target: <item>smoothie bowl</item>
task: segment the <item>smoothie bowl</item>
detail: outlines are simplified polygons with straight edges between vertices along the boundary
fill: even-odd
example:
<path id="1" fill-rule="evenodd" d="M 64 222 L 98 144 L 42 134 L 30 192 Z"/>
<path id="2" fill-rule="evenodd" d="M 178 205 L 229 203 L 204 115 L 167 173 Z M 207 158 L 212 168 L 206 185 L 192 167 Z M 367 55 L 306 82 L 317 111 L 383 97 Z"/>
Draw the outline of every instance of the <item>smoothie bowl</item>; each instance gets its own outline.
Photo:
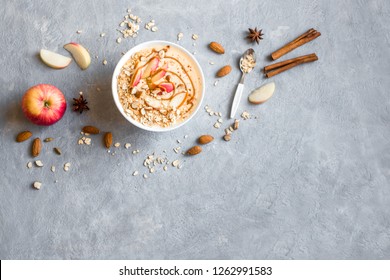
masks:
<path id="1" fill-rule="evenodd" d="M 143 129 L 151 131 L 168 131 L 180 127 L 189 121 L 196 113 L 201 105 L 204 94 L 204 76 L 200 65 L 190 53 L 182 47 L 176 44 L 165 41 L 149 41 L 141 44 L 133 48 L 124 55 L 118 63 L 115 69 L 112 80 L 112 90 L 115 103 L 122 115 L 131 123 Z"/>

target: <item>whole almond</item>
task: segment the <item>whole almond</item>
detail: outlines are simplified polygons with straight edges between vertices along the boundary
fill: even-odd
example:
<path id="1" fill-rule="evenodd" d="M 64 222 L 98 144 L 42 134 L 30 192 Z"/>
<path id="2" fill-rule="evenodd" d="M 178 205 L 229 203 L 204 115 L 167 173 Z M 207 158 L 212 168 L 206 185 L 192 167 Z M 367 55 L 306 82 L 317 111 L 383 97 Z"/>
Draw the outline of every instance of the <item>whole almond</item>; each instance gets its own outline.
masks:
<path id="1" fill-rule="evenodd" d="M 106 134 L 105 132 L 104 139 L 104 144 L 107 149 L 111 147 L 113 140 L 112 141 L 113 136 L 112 138 L 112 134 L 111 132 L 107 132 Z"/>
<path id="2" fill-rule="evenodd" d="M 21 132 L 17 135 L 16 140 L 18 142 L 22 142 L 28 140 L 32 135 L 33 134 L 29 131 L 25 131 Z"/>
<path id="3" fill-rule="evenodd" d="M 189 155 L 194 155 L 199 154 L 202 150 L 203 149 L 199 146 L 193 146 L 193 147 L 189 149 L 186 153 Z"/>
<path id="4" fill-rule="evenodd" d="M 203 135 L 198 138 L 198 143 L 203 145 L 206 144 L 207 144 L 213 141 L 214 139 L 214 137 L 210 135 Z"/>
<path id="5" fill-rule="evenodd" d="M 32 155 L 33 157 L 37 157 L 40 153 L 41 152 L 42 144 L 40 138 L 35 138 L 32 145 Z"/>
<path id="6" fill-rule="evenodd" d="M 92 134 L 99 134 L 100 132 L 101 131 L 97 128 L 93 126 L 84 126 L 82 130 L 82 132 Z"/>
<path id="7" fill-rule="evenodd" d="M 56 153 L 59 155 L 63 154 L 62 153 L 61 149 L 57 147 L 56 147 L 53 149 L 55 152 Z"/>
<path id="8" fill-rule="evenodd" d="M 219 54 L 224 54 L 225 52 L 225 51 L 222 45 L 216 42 L 211 42 L 209 45 L 210 49 Z"/>
<path id="9" fill-rule="evenodd" d="M 216 73 L 217 77 L 223 77 L 227 75 L 231 72 L 232 69 L 230 65 L 226 65 L 220 69 L 217 73 L 217 75 Z"/>

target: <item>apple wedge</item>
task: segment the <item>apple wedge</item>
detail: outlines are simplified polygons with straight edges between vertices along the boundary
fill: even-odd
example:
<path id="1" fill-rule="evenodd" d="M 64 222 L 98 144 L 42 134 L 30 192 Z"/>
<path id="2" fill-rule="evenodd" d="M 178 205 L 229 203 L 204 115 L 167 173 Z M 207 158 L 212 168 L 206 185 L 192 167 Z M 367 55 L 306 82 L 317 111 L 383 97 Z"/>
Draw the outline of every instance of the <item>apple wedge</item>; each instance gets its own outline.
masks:
<path id="1" fill-rule="evenodd" d="M 275 83 L 273 82 L 266 84 L 252 91 L 248 98 L 250 103 L 257 104 L 261 104 L 265 102 L 270 98 L 271 98 L 274 93 L 275 89 Z"/>
<path id="2" fill-rule="evenodd" d="M 180 93 L 176 95 L 171 99 L 170 104 L 171 107 L 178 108 L 182 105 L 184 101 L 186 96 L 186 92 L 181 92 L 183 93 Z"/>
<path id="3" fill-rule="evenodd" d="M 157 84 L 157 82 L 165 76 L 166 72 L 166 70 L 162 69 L 158 70 L 151 78 L 151 80 L 150 78 L 151 83 Z"/>
<path id="4" fill-rule="evenodd" d="M 64 49 L 65 49 L 70 52 L 73 57 L 78 65 L 82 70 L 84 70 L 88 68 L 91 62 L 91 58 L 89 53 L 82 45 L 72 42 L 65 45 L 64 44 Z"/>
<path id="5" fill-rule="evenodd" d="M 150 77 L 151 73 L 152 75 L 156 70 L 160 61 L 161 60 L 157 57 L 154 57 L 147 63 L 145 69 L 143 73 L 142 78 L 146 78 Z"/>
<path id="6" fill-rule="evenodd" d="M 70 58 L 45 49 L 41 49 L 40 52 L 40 56 L 43 62 L 48 66 L 55 69 L 62 69 L 66 67 L 71 63 L 72 59 Z"/>
<path id="7" fill-rule="evenodd" d="M 174 86 L 173 84 L 169 82 L 164 82 L 166 83 L 160 83 L 158 86 L 159 88 L 168 93 L 172 92 L 174 90 Z"/>
<path id="8" fill-rule="evenodd" d="M 137 68 L 134 73 L 131 80 L 131 87 L 133 87 L 137 86 L 140 81 L 143 74 L 144 68 L 142 67 L 138 68 Z"/>

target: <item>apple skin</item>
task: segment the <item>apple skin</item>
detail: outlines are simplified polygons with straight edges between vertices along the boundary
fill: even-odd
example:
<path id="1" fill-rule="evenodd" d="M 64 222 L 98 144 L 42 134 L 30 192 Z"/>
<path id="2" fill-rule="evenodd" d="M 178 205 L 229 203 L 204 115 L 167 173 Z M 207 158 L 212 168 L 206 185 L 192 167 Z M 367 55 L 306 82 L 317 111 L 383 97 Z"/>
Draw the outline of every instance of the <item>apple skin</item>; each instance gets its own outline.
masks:
<path id="1" fill-rule="evenodd" d="M 67 104 L 64 96 L 60 90 L 56 87 L 52 85 L 48 84 L 39 84 L 34 86 L 27 90 L 22 99 L 22 108 L 25 115 L 31 122 L 38 125 L 47 126 L 54 124 L 62 118 L 66 110 Z"/>

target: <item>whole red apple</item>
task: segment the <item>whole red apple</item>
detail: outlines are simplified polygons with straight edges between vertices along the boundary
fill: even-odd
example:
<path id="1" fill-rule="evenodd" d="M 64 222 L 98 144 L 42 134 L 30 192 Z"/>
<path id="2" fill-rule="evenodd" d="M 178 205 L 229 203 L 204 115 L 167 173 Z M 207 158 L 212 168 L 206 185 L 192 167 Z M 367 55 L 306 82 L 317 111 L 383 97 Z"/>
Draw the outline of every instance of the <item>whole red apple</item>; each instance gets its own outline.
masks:
<path id="1" fill-rule="evenodd" d="M 35 124 L 48 126 L 53 124 L 60 120 L 63 116 L 65 112 L 66 108 L 66 101 L 64 96 L 60 90 L 56 87 L 52 85 L 46 84 L 40 84 L 34 86 L 27 90 L 23 97 L 22 102 L 22 108 L 25 115 L 29 120 Z"/>

